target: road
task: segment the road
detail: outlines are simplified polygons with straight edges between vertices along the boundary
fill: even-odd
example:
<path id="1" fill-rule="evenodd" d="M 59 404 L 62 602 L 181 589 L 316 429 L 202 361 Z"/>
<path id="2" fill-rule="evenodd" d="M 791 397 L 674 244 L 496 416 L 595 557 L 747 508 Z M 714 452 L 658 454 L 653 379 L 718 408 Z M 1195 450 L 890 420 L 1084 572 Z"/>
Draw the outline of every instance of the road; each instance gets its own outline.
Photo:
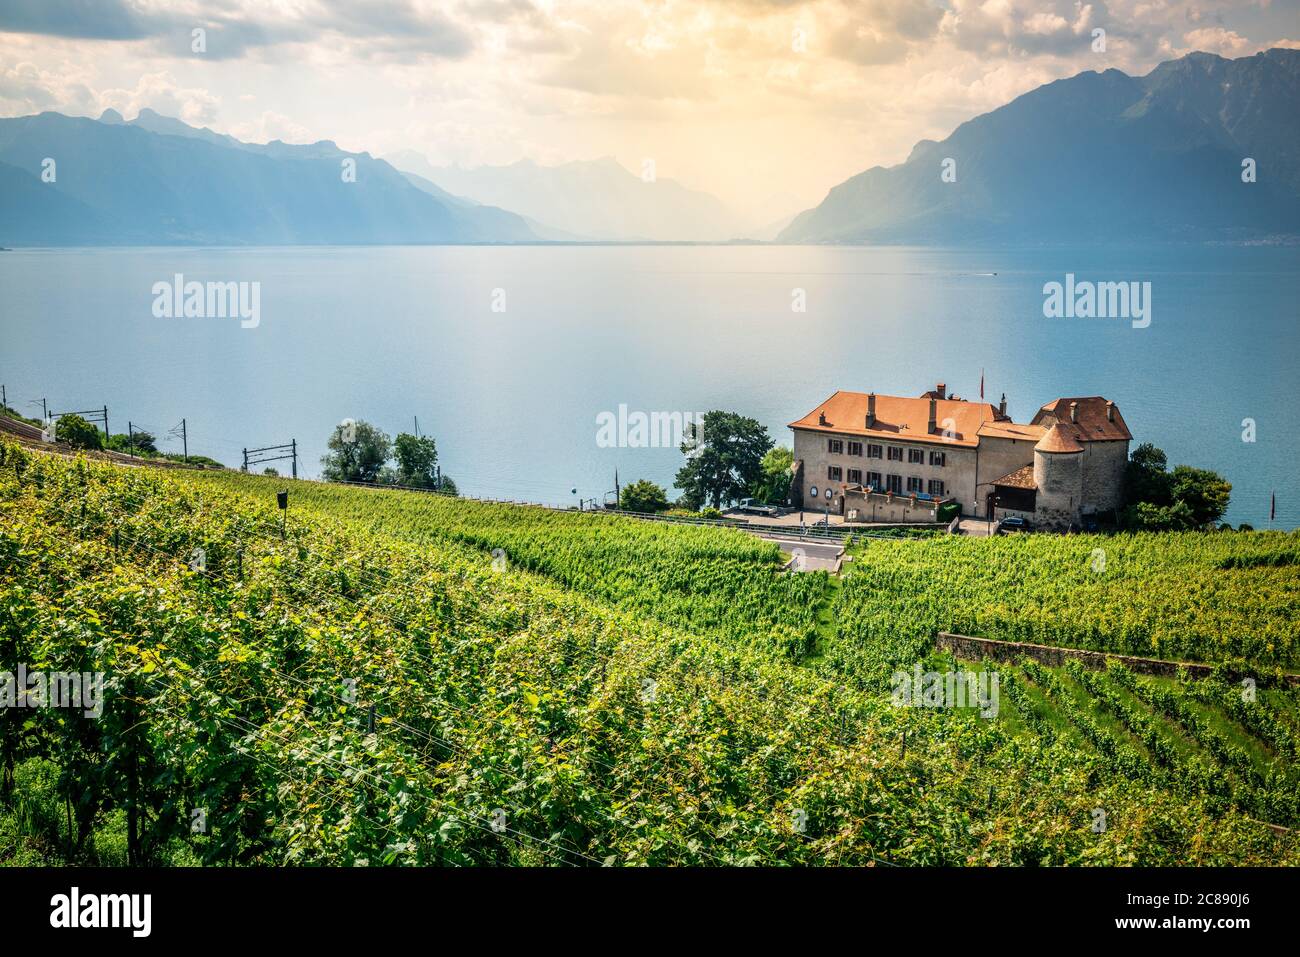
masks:
<path id="1" fill-rule="evenodd" d="M 804 557 L 801 568 L 796 564 L 796 570 L 811 571 L 819 570 L 834 571 L 838 566 L 840 557 L 843 552 L 843 546 L 837 543 L 812 542 L 773 538 L 783 554 L 792 556 L 801 552 Z"/>

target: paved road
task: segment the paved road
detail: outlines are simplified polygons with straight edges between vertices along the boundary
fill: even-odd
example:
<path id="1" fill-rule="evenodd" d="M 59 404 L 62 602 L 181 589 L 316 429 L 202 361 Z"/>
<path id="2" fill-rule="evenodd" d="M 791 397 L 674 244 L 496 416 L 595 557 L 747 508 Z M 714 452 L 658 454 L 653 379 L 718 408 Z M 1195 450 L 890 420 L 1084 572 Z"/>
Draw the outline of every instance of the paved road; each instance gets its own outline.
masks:
<path id="1" fill-rule="evenodd" d="M 843 552 L 843 547 L 837 543 L 805 542 L 793 541 L 786 539 L 773 539 L 784 554 L 793 556 L 801 552 L 804 557 L 803 563 L 796 563 L 795 569 L 805 571 L 823 570 L 834 571 Z"/>

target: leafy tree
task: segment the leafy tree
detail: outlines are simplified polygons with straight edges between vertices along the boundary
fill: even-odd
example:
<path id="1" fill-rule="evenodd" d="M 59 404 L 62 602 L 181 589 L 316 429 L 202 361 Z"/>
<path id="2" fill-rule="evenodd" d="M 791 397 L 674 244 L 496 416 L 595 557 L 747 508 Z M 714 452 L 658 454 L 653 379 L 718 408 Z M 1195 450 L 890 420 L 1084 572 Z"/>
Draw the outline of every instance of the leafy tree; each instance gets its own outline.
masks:
<path id="1" fill-rule="evenodd" d="M 791 477 L 790 470 L 793 464 L 793 450 L 783 446 L 774 446 L 764 456 L 760 464 L 762 476 L 751 492 L 754 497 L 767 504 L 782 505 L 787 504 Z"/>
<path id="2" fill-rule="evenodd" d="M 1125 473 L 1124 484 L 1125 502 L 1131 506 L 1143 502 L 1163 506 L 1172 503 L 1171 480 L 1167 470 L 1167 455 L 1150 443 L 1143 443 L 1132 451 Z"/>
<path id="3" fill-rule="evenodd" d="M 328 442 L 329 451 L 322 459 L 322 475 L 326 480 L 375 483 L 381 468 L 391 455 L 391 442 L 387 434 L 375 426 L 363 421 L 336 426 Z"/>
<path id="4" fill-rule="evenodd" d="M 682 502 L 692 509 L 698 509 L 707 502 L 717 509 L 725 502 L 730 503 L 746 495 L 762 476 L 762 459 L 773 444 L 767 430 L 757 420 L 734 413 L 714 410 L 705 414 L 702 421 L 702 434 L 695 436 L 695 441 L 683 443 L 680 450 L 688 456 L 688 461 L 677 473 L 675 485 L 683 491 Z"/>
<path id="5" fill-rule="evenodd" d="M 627 485 L 620 490 L 619 507 L 625 510 L 638 512 L 653 513 L 667 510 L 669 506 L 666 492 L 663 488 L 648 480 L 642 479 Z"/>
<path id="6" fill-rule="evenodd" d="M 60 416 L 57 422 L 55 434 L 56 440 L 67 444 L 75 448 L 86 449 L 99 449 L 103 446 L 100 434 L 96 427 L 80 416 L 73 414 Z"/>
<path id="7" fill-rule="evenodd" d="M 1194 528 L 1194 517 L 1190 508 L 1184 502 L 1176 502 L 1171 505 L 1158 505 L 1148 502 L 1139 502 L 1126 509 L 1125 523 L 1128 527 L 1145 531 L 1175 531 Z"/>
<path id="8" fill-rule="evenodd" d="M 436 473 L 437 453 L 435 441 L 430 437 L 421 437 L 406 433 L 399 433 L 394 441 L 394 455 L 398 464 L 396 475 L 396 483 L 421 488 L 433 488 L 436 484 Z"/>
<path id="9" fill-rule="evenodd" d="M 156 439 L 152 434 L 146 431 L 137 430 L 127 434 L 119 433 L 109 437 L 105 443 L 105 448 L 125 453 L 132 453 L 147 457 L 157 454 Z"/>
<path id="10" fill-rule="evenodd" d="M 443 494 L 451 496 L 458 496 L 459 494 L 457 486 L 450 476 L 443 473 L 437 486 L 437 490 Z"/>
<path id="11" fill-rule="evenodd" d="M 273 477 L 278 477 L 279 473 L 277 469 L 273 467 L 269 466 L 263 470 L 263 475 Z"/>
<path id="12" fill-rule="evenodd" d="M 1167 455 L 1149 443 L 1143 443 L 1132 452 L 1125 474 L 1125 495 L 1127 503 L 1123 516 L 1124 526 L 1145 530 L 1197 529 L 1213 526 L 1227 510 L 1232 485 L 1215 472 L 1184 465 L 1176 466 L 1172 472 L 1167 471 Z"/>
<path id="13" fill-rule="evenodd" d="M 1176 502 L 1187 506 L 1191 514 L 1193 527 L 1205 527 L 1218 521 L 1226 511 L 1230 502 L 1231 484 L 1214 471 L 1180 465 L 1175 467 L 1171 475 L 1173 496 Z"/>

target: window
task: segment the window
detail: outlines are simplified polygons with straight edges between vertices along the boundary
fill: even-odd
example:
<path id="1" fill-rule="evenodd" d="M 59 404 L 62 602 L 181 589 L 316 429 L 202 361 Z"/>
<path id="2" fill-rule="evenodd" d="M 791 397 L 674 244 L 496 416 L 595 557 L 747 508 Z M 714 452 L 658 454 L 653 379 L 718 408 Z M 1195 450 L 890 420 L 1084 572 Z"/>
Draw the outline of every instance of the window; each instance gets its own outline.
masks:
<path id="1" fill-rule="evenodd" d="M 861 457 L 863 454 L 863 446 L 861 442 L 855 441 L 850 441 L 848 444 L 848 454 L 851 456 L 856 456 Z"/>
<path id="2" fill-rule="evenodd" d="M 932 466 L 942 467 L 946 466 L 946 453 L 941 451 L 931 451 L 929 457 L 929 464 Z"/>
<path id="3" fill-rule="evenodd" d="M 818 486 L 814 485 L 810 487 L 810 495 L 814 498 L 818 497 Z"/>
<path id="4" fill-rule="evenodd" d="M 843 440 L 837 439 L 828 439 L 828 451 L 833 454 L 842 454 L 843 450 Z"/>
<path id="5" fill-rule="evenodd" d="M 901 447 L 892 447 L 888 447 L 888 460 L 893 461 L 902 461 L 903 457 L 903 451 Z"/>
<path id="6" fill-rule="evenodd" d="M 828 466 L 828 481 L 841 481 L 842 477 L 842 470 L 840 466 Z"/>
<path id="7" fill-rule="evenodd" d="M 895 474 L 886 475 L 886 490 L 897 494 L 901 494 L 902 488 L 902 481 L 901 476 Z"/>
<path id="8" fill-rule="evenodd" d="M 852 484 L 862 484 L 862 469 L 851 469 L 848 470 L 848 481 Z"/>
<path id="9" fill-rule="evenodd" d="M 927 490 L 930 495 L 941 496 L 945 495 L 945 484 L 942 480 L 932 479 L 928 481 L 928 486 Z"/>
<path id="10" fill-rule="evenodd" d="M 924 454 L 922 450 L 918 449 L 908 449 L 908 460 L 909 464 L 922 464 L 924 460 Z"/>
<path id="11" fill-rule="evenodd" d="M 874 489 L 879 490 L 883 488 L 883 483 L 881 473 L 873 471 L 869 471 L 866 477 L 866 485 Z"/>
<path id="12" fill-rule="evenodd" d="M 882 446 L 877 444 L 869 444 L 867 447 L 867 457 L 872 458 L 882 458 Z"/>
<path id="13" fill-rule="evenodd" d="M 920 492 L 922 489 L 922 480 L 920 477 L 910 476 L 907 479 L 907 490 L 909 493 L 914 492 Z"/>

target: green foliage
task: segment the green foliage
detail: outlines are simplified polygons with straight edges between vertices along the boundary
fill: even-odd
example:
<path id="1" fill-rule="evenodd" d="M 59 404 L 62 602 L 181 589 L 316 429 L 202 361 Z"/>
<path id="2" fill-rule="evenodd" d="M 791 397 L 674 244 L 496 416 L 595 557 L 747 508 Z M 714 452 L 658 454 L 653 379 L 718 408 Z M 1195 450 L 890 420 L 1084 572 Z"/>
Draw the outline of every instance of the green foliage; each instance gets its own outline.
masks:
<path id="1" fill-rule="evenodd" d="M 82 417 L 74 414 L 60 416 L 57 422 L 55 432 L 56 440 L 67 444 L 74 448 L 81 449 L 96 450 L 102 448 L 102 438 L 97 428 Z"/>
<path id="2" fill-rule="evenodd" d="M 751 490 L 751 496 L 766 504 L 779 505 L 787 505 L 791 480 L 791 469 L 793 462 L 793 450 L 783 446 L 773 446 L 763 457 L 760 464 L 761 478 Z"/>
<path id="3" fill-rule="evenodd" d="M 666 492 L 663 488 L 648 480 L 642 479 L 624 486 L 620 491 L 619 508 L 628 511 L 654 513 L 665 511 L 669 508 Z"/>
<path id="4" fill-rule="evenodd" d="M 1188 508 L 1193 527 L 1202 528 L 1217 522 L 1228 509 L 1232 485 L 1215 472 L 1179 464 L 1172 472 L 1172 494 L 1175 502 Z"/>
<path id="5" fill-rule="evenodd" d="M 1172 473 L 1167 471 L 1167 458 L 1164 452 L 1149 443 L 1143 443 L 1133 451 L 1126 469 L 1124 485 L 1126 506 L 1123 517 L 1124 525 L 1129 528 L 1150 531 L 1168 531 L 1211 528 L 1226 512 L 1230 499 L 1231 485 L 1215 472 L 1184 465 L 1176 466 Z"/>
<path id="6" fill-rule="evenodd" d="M 322 476 L 331 481 L 374 483 L 391 453 L 391 442 L 386 433 L 367 422 L 359 421 L 354 423 L 342 424 L 335 428 L 327 444 L 329 451 L 322 459 Z"/>
<path id="7" fill-rule="evenodd" d="M 674 485 L 683 491 L 682 502 L 686 507 L 695 510 L 707 503 L 717 508 L 746 496 L 762 477 L 762 460 L 773 444 L 767 431 L 757 420 L 722 411 L 710 411 L 703 416 L 700 435 L 696 436 L 694 444 L 687 442 L 680 449 L 689 460 L 677 473 Z"/>
<path id="8" fill-rule="evenodd" d="M 127 454 L 133 454 L 143 457 L 152 457 L 158 454 L 155 437 L 149 432 L 141 430 L 134 430 L 131 432 L 114 434 L 105 442 L 104 447 L 111 450 Z"/>
<path id="9" fill-rule="evenodd" d="M 437 453 L 435 441 L 430 437 L 420 437 L 407 433 L 399 433 L 394 441 L 393 452 L 398 464 L 396 476 L 396 484 L 420 488 L 433 488 L 437 483 L 436 475 Z"/>
<path id="10" fill-rule="evenodd" d="M 1025 733 L 969 716 L 896 707 L 847 673 L 804 665 L 825 574 L 782 574 L 776 547 L 734 531 L 462 501 L 391 490 L 298 483 L 282 540 L 274 480 L 235 473 L 132 469 L 25 453 L 0 443 L 0 671 L 25 661 L 106 673 L 103 719 L 51 709 L 0 712 L 0 768 L 43 767 L 20 828 L 15 788 L 0 796 L 0 857 L 11 863 L 291 865 L 677 865 L 1300 864 L 1300 840 L 1249 820 L 1287 820 L 1297 789 L 1281 769 L 1243 766 L 1225 737 L 1203 779 L 1228 789 L 1182 785 L 1123 756 L 1145 749 L 1075 703 L 1102 741 L 1035 730 L 1054 726 L 1037 704 L 1056 700 L 1032 681 L 1007 683 Z M 956 583 L 963 604 L 977 585 L 985 602 L 1058 611 L 1083 581 L 1067 572 L 1060 588 L 1048 587 L 1048 569 L 1081 554 L 1050 550 L 1038 566 L 1031 543 L 1081 543 L 1084 568 L 1091 538 L 1023 538 L 964 543 L 993 551 L 947 551 L 954 539 L 870 541 L 842 591 L 855 595 L 836 612 L 881 617 L 872 635 L 913 642 L 908 619 Z M 1187 595 L 1224 579 L 1294 622 L 1268 576 L 1293 574 L 1293 565 L 1222 569 L 1210 563 L 1260 547 L 1279 552 L 1284 535 L 1132 536 L 1147 545 L 1110 559 L 1121 580 L 1085 596 L 1104 610 L 1132 598 L 1145 560 L 1155 595 Z M 1253 719 L 1263 740 L 1286 742 L 1296 703 L 1274 698 L 1275 719 Z M 1256 621 L 1249 610 L 1210 623 L 1235 637 Z M 1087 826 L 1095 806 L 1109 811 L 1108 830 L 1094 835 Z M 858 578 L 902 564 L 910 573 L 854 585 Z M 1184 552 L 1194 537 L 1212 551 L 1199 566 Z M 982 580 L 980 571 L 1011 559 L 1007 576 Z M 900 593 L 869 608 L 862 601 L 883 587 Z M 191 830 L 192 808 L 206 808 L 206 833 Z M 195 546 L 208 556 L 202 573 L 186 564 Z M 355 679 L 356 699 L 345 696 L 343 678 Z M 498 808 L 510 831 L 490 827 Z M 1162 575 L 1188 583 L 1171 593 Z"/>

